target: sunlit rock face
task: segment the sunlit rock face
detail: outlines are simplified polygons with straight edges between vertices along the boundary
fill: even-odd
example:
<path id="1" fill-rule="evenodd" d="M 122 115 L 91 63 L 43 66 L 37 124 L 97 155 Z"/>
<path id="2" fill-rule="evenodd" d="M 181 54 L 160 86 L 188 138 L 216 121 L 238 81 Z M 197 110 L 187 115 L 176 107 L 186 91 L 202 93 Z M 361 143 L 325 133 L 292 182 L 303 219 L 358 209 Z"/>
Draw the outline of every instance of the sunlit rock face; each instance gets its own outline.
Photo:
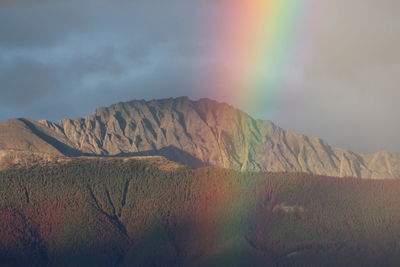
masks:
<path id="1" fill-rule="evenodd" d="M 255 120 L 245 113 L 229 105 L 206 99 L 192 101 L 185 97 L 149 101 L 139 100 L 119 103 L 106 108 L 99 108 L 92 115 L 77 119 L 65 119 L 58 123 L 43 121 L 37 122 L 30 120 L 15 120 L 14 123 L 26 125 L 30 137 L 20 138 L 10 144 L 4 138 L 0 144 L 0 148 L 30 150 L 37 152 L 61 153 L 67 155 L 89 154 L 94 155 L 161 155 L 173 160 L 195 167 L 210 165 L 245 171 L 301 172 L 342 177 L 347 176 L 369 178 L 400 178 L 400 154 L 382 152 L 371 155 L 360 154 L 332 147 L 320 139 L 306 136 L 290 131 L 286 131 L 269 121 Z M 45 144 L 37 146 L 26 144 L 28 140 L 37 140 Z M 0 125 L 9 130 L 13 123 Z"/>

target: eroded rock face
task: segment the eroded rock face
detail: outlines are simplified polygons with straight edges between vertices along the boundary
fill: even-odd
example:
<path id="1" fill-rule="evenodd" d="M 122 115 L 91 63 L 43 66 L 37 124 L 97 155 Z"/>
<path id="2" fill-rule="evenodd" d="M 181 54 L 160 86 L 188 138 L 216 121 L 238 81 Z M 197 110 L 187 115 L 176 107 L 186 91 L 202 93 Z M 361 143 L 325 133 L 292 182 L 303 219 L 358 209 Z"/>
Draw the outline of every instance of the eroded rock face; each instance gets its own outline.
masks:
<path id="1" fill-rule="evenodd" d="M 290 131 L 285 131 L 269 121 L 255 120 L 245 113 L 228 105 L 207 99 L 192 101 L 185 97 L 180 98 L 145 101 L 135 101 L 119 103 L 106 108 L 97 109 L 94 114 L 84 118 L 62 120 L 59 124 L 46 121 L 32 122 L 38 130 L 43 132 L 48 138 L 47 143 L 56 143 L 56 149 L 66 155 L 81 153 L 93 155 L 160 155 L 196 167 L 207 165 L 212 165 L 240 170 L 284 172 L 302 172 L 341 177 L 348 176 L 370 178 L 400 178 L 400 154 L 382 152 L 371 155 L 359 154 L 332 147 L 320 139 L 306 136 Z"/>

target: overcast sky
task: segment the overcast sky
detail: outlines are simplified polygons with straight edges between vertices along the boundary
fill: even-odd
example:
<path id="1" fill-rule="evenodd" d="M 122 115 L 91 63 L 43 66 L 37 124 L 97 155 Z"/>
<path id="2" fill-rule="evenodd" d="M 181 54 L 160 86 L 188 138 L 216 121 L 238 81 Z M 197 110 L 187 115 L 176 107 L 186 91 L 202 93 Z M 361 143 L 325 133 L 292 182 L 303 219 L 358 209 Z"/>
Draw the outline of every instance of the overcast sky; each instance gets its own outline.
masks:
<path id="1" fill-rule="evenodd" d="M 267 113 L 216 94 L 202 87 L 205 74 L 212 69 L 211 64 L 218 64 L 208 51 L 216 45 L 215 33 L 211 30 L 218 14 L 230 1 L 158 0 L 50 0 L 24 1 L 0 0 L 0 120 L 15 117 L 27 117 L 57 121 L 65 117 L 80 117 L 92 113 L 95 108 L 133 99 L 150 99 L 186 95 L 196 100 L 201 97 L 216 98 L 239 107 L 258 119 L 268 119 L 285 128 L 309 135 L 320 137 L 334 145 L 360 152 L 371 152 L 383 150 L 400 152 L 400 110 L 398 103 L 400 96 L 400 0 L 333 0 L 327 1 L 303 0 L 308 8 L 318 5 L 313 11 L 304 12 L 312 23 L 308 31 L 296 37 L 299 60 L 293 60 L 281 90 L 274 98 L 274 103 Z"/>

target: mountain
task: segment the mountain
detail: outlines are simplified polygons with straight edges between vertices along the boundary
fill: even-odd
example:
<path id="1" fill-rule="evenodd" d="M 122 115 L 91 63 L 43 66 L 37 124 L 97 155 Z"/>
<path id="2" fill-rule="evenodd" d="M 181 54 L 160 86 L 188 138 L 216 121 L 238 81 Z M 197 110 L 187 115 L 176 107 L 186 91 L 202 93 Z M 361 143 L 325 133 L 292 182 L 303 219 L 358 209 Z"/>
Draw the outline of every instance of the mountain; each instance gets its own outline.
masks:
<path id="1" fill-rule="evenodd" d="M 340 177 L 384 178 L 400 178 L 400 154 L 384 152 L 373 154 L 361 154 L 334 147 L 315 137 L 309 137 L 280 128 L 269 121 L 255 120 L 245 113 L 229 105 L 206 99 L 192 101 L 186 97 L 180 97 L 150 101 L 138 100 L 119 103 L 106 108 L 99 108 L 92 115 L 77 119 L 65 119 L 58 123 L 47 121 L 35 121 L 27 119 L 12 119 L 0 125 L 0 149 L 11 151 L 16 150 L 67 156 L 88 155 L 115 156 L 160 155 L 172 160 L 194 167 L 209 166 L 217 166 L 244 171 L 301 172 Z"/>
<path id="2" fill-rule="evenodd" d="M 165 168 L 165 162 L 153 157 L 140 159 L 84 158 L 74 157 L 68 163 L 51 166 L 11 169 L 0 172 L 0 266 L 173 266 L 394 266 L 400 266 L 399 226 L 400 210 L 399 202 L 400 180 L 343 179 L 293 173 L 258 173 L 240 172 L 214 167 L 194 169 L 178 166 Z"/>

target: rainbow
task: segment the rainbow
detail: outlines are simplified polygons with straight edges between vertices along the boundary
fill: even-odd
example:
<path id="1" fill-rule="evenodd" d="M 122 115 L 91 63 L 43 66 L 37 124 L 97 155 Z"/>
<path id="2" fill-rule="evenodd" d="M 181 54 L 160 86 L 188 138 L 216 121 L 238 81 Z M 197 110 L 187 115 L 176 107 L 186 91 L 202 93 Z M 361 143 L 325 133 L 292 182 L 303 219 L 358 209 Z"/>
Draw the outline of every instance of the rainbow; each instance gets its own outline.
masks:
<path id="1" fill-rule="evenodd" d="M 260 114 L 270 116 L 269 112 L 277 100 L 278 96 L 284 89 L 287 73 L 297 48 L 296 38 L 302 32 L 307 6 L 304 0 L 222 0 L 221 8 L 216 14 L 217 25 L 214 29 L 214 39 L 217 43 L 215 50 L 211 52 L 215 63 L 211 68 L 207 94 L 221 100 Z M 242 244 L 244 240 L 237 238 L 237 233 L 258 221 L 267 224 L 267 218 L 254 218 L 249 212 L 251 205 L 255 200 L 246 199 L 240 189 L 233 187 L 228 178 L 219 177 L 217 181 L 209 185 L 204 185 L 202 192 L 207 192 L 199 202 L 198 206 L 202 208 L 193 219 L 199 226 L 192 232 L 199 240 L 206 239 L 209 251 L 203 253 L 225 255 L 224 251 L 241 251 L 246 245 Z M 225 256 L 223 260 L 226 266 L 237 265 L 241 262 L 243 254 Z M 255 183 L 248 186 L 247 190 L 263 190 L 267 187 Z M 224 244 L 220 248 L 215 244 Z M 263 213 L 256 216 L 265 216 Z"/>
<path id="2" fill-rule="evenodd" d="M 259 114 L 270 116 L 269 112 L 277 100 L 278 95 L 284 91 L 285 83 L 290 67 L 299 45 L 297 39 L 304 29 L 306 13 L 309 9 L 305 0 L 219 0 L 215 17 L 211 19 L 213 24 L 211 41 L 217 43 L 212 51 L 206 51 L 211 59 L 211 69 L 206 71 L 208 76 L 202 82 L 202 89 L 206 80 L 205 92 L 206 96 L 212 96 L 217 99 Z M 257 235 L 257 231 L 253 232 L 252 226 L 263 230 L 263 225 L 269 223 L 268 212 L 255 212 L 259 198 L 274 189 L 266 177 L 253 177 L 247 181 L 241 177 L 233 178 L 223 170 L 206 182 L 202 179 L 196 180 L 197 185 L 193 188 L 201 188 L 202 195 L 192 204 L 197 210 L 189 217 L 194 226 L 190 229 L 190 237 L 197 242 L 187 242 L 197 245 L 193 250 L 200 255 L 207 255 L 212 260 L 217 257 L 221 266 L 238 266 L 246 262 L 246 257 L 254 257 L 249 254 L 247 241 L 239 233 L 247 232 Z M 232 179 L 243 179 L 237 183 L 232 182 Z M 260 210 L 273 208 L 267 205 Z M 189 256 L 196 258 L 198 254 Z M 229 253 L 235 250 L 239 253 Z"/>
<path id="3" fill-rule="evenodd" d="M 217 23 L 214 34 L 218 44 L 216 49 L 212 53 L 217 62 L 210 72 L 209 84 L 207 93 L 219 99 L 247 108 L 253 109 L 257 107 L 265 110 L 274 103 L 277 94 L 284 85 L 285 76 L 295 47 L 296 37 L 300 34 L 305 15 L 308 8 L 305 0 L 234 0 L 230 1 L 222 1 L 222 7 L 217 14 Z"/>

